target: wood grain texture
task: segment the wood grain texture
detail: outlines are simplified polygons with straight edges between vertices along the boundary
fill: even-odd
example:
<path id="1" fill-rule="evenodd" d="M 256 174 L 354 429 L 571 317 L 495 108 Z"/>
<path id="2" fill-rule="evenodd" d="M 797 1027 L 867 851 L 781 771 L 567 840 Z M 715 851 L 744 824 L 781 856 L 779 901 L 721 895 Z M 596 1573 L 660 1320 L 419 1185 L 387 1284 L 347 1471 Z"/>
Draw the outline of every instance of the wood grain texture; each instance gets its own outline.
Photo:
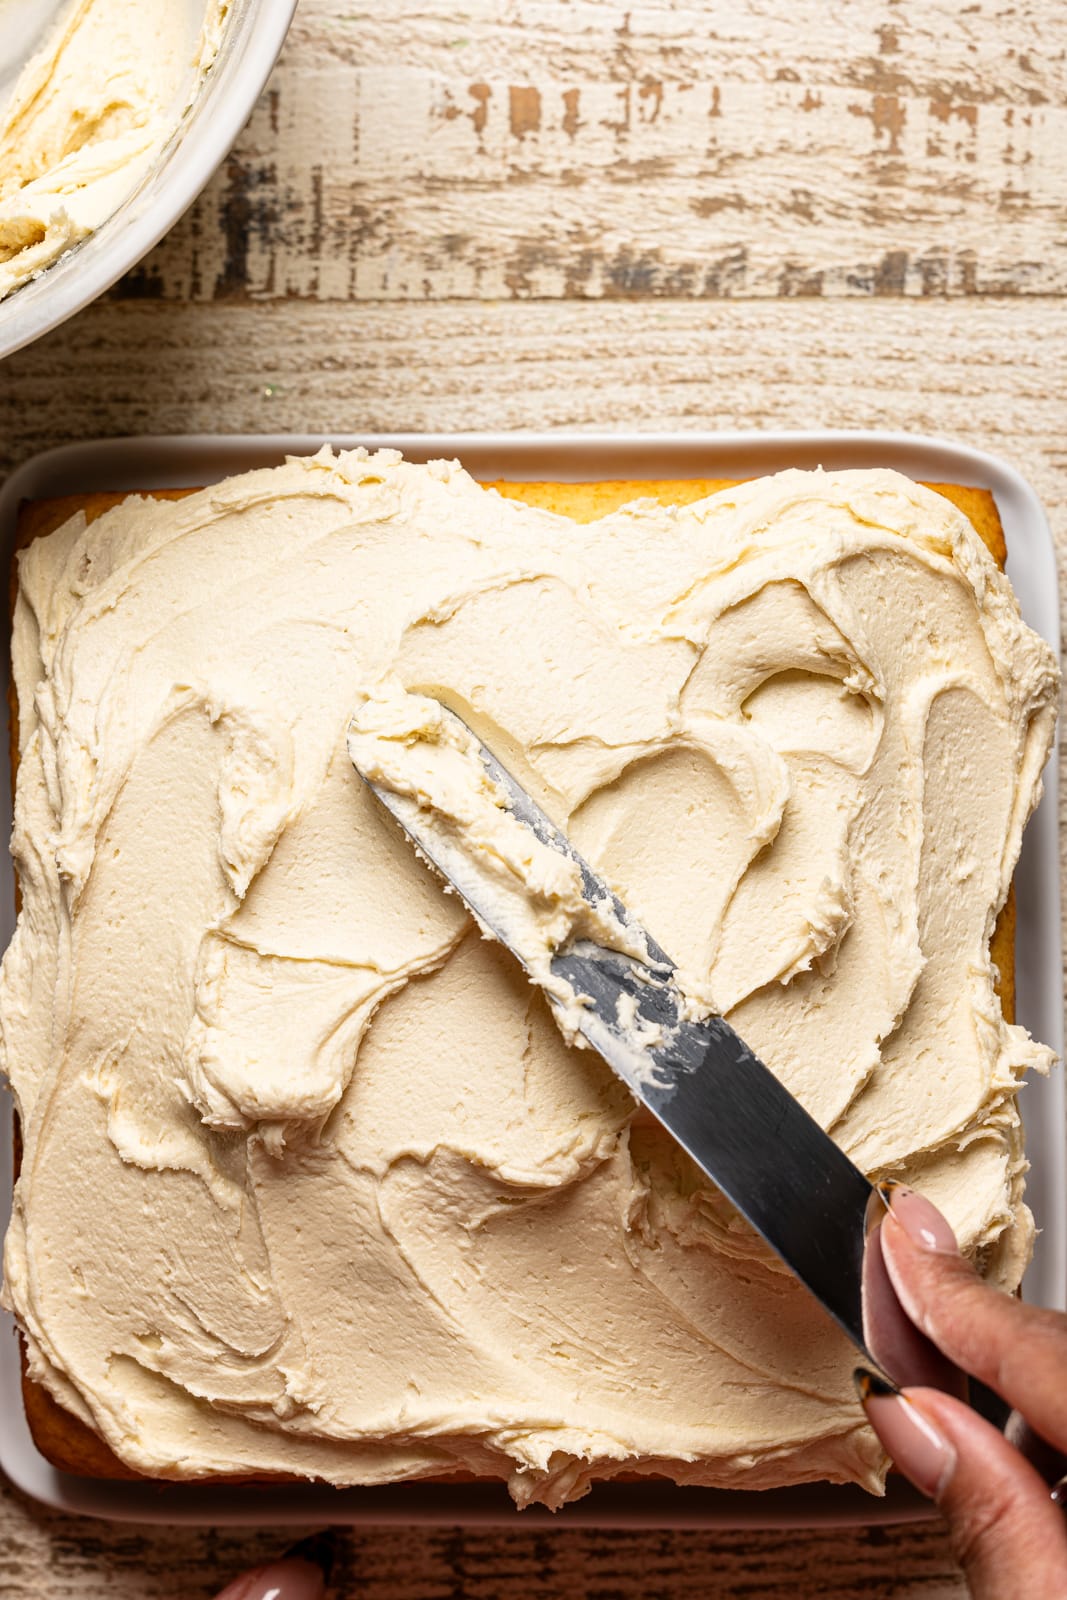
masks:
<path id="1" fill-rule="evenodd" d="M 827 1530 L 821 1533 L 599 1533 L 581 1530 L 522 1533 L 452 1529 L 385 1529 L 339 1533 L 332 1595 L 342 1600 L 668 1600 L 804 1600 L 807 1594 L 827 1600 L 958 1600 L 964 1594 L 938 1528 L 907 1531 Z M 122 1530 L 38 1511 L 21 1502 L 7 1508 L 9 1529 L 0 1534 L 0 1592 L 8 1600 L 205 1600 L 227 1577 L 285 1548 L 288 1539 L 275 1531 L 181 1530 L 162 1526 Z"/>
<path id="2" fill-rule="evenodd" d="M 959 0 L 856 0 L 830 7 L 813 0 L 488 0 L 382 5 L 370 0 L 302 0 L 293 32 L 267 93 L 220 175 L 150 263 L 126 279 L 118 294 L 190 300 L 412 301 L 450 299 L 993 296 L 1060 293 L 1067 284 L 1066 205 L 1061 153 L 1067 134 L 1067 60 L 1053 2 L 964 4 Z"/>
<path id="3" fill-rule="evenodd" d="M 75 438 L 142 432 L 323 431 L 526 428 L 682 430 L 830 427 L 894 428 L 945 435 L 1001 453 L 1031 478 L 1049 510 L 1057 537 L 1067 538 L 1067 437 L 1063 391 L 1067 362 L 1067 303 L 1052 297 L 1009 301 L 753 302 L 709 305 L 675 301 L 333 306 L 295 300 L 259 305 L 99 302 L 53 334 L 13 356 L 0 369 L 0 473 L 34 451 Z"/>
<path id="4" fill-rule="evenodd" d="M 944 434 L 1006 455 L 1045 498 L 1060 554 L 1067 555 L 1067 51 L 1058 0 L 664 0 L 301 0 L 286 52 L 232 156 L 181 225 L 104 300 L 0 367 L 0 475 L 35 451 L 74 439 L 139 432 L 521 428 L 685 430 L 830 426 L 895 428 Z M 593 1533 L 561 1525 L 549 1531 L 369 1530 L 341 1537 L 336 1594 L 358 1600 L 784 1600 L 963 1600 L 964 1586 L 938 1526 L 817 1533 Z M 234 1572 L 289 1542 L 276 1531 L 109 1527 L 53 1514 L 0 1487 L 0 1595 L 18 1600 L 205 1600 Z"/>

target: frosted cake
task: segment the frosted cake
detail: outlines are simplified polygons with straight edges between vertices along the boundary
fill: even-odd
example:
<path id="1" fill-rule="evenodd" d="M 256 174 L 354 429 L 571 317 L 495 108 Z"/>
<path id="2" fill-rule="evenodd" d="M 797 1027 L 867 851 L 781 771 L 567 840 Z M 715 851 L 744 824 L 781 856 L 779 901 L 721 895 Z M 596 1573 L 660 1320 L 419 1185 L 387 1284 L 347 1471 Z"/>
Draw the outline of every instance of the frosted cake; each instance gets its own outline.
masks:
<path id="1" fill-rule="evenodd" d="M 1003 1016 L 990 943 L 1052 736 L 1057 669 L 968 518 L 943 497 L 890 472 L 790 473 L 668 506 L 644 498 L 586 522 L 482 488 L 455 465 L 325 451 L 167 502 L 131 497 L 90 523 L 80 511 L 20 555 L 14 636 L 18 774 L 14 846 L 22 904 L 0 985 L 3 1048 L 25 1143 L 5 1257 L 5 1295 L 24 1331 L 31 1382 L 135 1472 L 169 1478 L 304 1476 L 347 1485 L 462 1472 L 505 1479 L 517 1501 L 558 1505 L 620 1471 L 750 1489 L 817 1479 L 882 1487 L 886 1461 L 851 1392 L 852 1349 L 594 1056 L 565 1044 L 543 999 L 415 859 L 356 779 L 344 745 L 350 715 L 368 696 L 411 691 L 441 697 L 495 748 L 685 970 L 866 1172 L 906 1179 L 936 1200 L 990 1278 L 1014 1288 L 1032 1244 L 1015 1091 L 1049 1054 Z"/>

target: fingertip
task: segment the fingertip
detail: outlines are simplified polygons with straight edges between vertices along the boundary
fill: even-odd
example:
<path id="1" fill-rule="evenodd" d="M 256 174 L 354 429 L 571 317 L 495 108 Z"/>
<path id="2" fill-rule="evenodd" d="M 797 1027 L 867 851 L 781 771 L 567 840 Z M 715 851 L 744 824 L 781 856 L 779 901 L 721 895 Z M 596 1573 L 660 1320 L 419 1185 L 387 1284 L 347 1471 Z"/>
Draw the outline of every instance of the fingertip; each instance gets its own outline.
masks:
<path id="1" fill-rule="evenodd" d="M 903 1392 L 877 1375 L 864 1369 L 858 1369 L 854 1376 L 867 1417 L 886 1450 L 900 1471 L 924 1494 L 935 1501 L 939 1499 L 955 1471 L 956 1451 L 934 1422 Z"/>
<path id="2" fill-rule="evenodd" d="M 942 1242 L 936 1248 L 916 1237 L 921 1233 L 927 1239 L 933 1233 L 925 1201 L 918 1211 L 909 1205 L 906 1211 L 907 1227 L 895 1210 L 890 1210 L 879 1227 L 878 1238 L 883 1261 L 893 1290 L 910 1321 L 936 1344 L 945 1349 L 943 1322 L 950 1303 L 954 1304 L 956 1288 L 970 1290 L 972 1283 L 979 1281 L 969 1260 L 960 1253 L 953 1234 L 951 1249 L 944 1244 L 950 1233 L 947 1223 L 933 1207 L 929 1208 L 940 1221 L 938 1236 Z M 952 1348 L 951 1358 L 958 1362 L 958 1352 Z"/>
<path id="3" fill-rule="evenodd" d="M 901 1230 L 905 1238 L 925 1251 L 953 1256 L 959 1256 L 959 1247 L 954 1231 L 946 1218 L 926 1197 L 905 1185 L 894 1182 L 885 1182 L 877 1186 L 887 1208 L 887 1221 Z"/>
<path id="4" fill-rule="evenodd" d="M 866 1346 L 883 1372 L 901 1385 L 937 1387 L 963 1395 L 966 1389 L 965 1379 L 956 1366 L 932 1343 L 923 1330 L 919 1307 L 913 1296 L 910 1306 L 894 1283 L 884 1245 L 890 1219 L 884 1217 L 868 1234 L 862 1268 L 862 1314 Z"/>
<path id="5" fill-rule="evenodd" d="M 326 1592 L 323 1567 L 316 1561 L 286 1556 L 278 1560 L 254 1569 L 236 1578 L 219 1593 L 215 1600 L 323 1600 Z"/>

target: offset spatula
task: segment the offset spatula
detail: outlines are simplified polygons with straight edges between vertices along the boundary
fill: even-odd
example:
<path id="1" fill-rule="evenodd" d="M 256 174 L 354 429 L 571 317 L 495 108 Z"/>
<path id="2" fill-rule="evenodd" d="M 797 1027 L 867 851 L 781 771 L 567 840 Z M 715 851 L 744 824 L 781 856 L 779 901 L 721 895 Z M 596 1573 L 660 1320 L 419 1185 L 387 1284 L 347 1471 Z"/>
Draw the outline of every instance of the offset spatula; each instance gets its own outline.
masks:
<path id="1" fill-rule="evenodd" d="M 553 986 L 578 997 L 579 1004 L 566 1006 L 569 1020 L 824 1307 L 867 1359 L 901 1384 L 920 1382 L 958 1390 L 958 1375 L 900 1313 L 885 1272 L 874 1226 L 886 1212 L 881 1195 L 722 1017 L 691 1020 L 672 961 L 547 816 L 485 746 L 475 741 L 478 755 L 512 819 L 531 830 L 538 840 L 578 866 L 585 900 L 602 913 L 604 905 L 633 937 L 623 942 L 648 951 L 647 962 L 583 937 L 558 948 L 550 962 Z M 356 759 L 356 770 L 429 862 L 459 894 L 481 925 L 517 956 L 486 880 L 461 845 L 432 827 L 433 811 L 408 794 L 398 793 L 364 775 Z M 464 738 L 475 738 L 459 718 L 454 719 Z M 562 1005 L 559 995 L 545 990 L 553 1005 Z"/>

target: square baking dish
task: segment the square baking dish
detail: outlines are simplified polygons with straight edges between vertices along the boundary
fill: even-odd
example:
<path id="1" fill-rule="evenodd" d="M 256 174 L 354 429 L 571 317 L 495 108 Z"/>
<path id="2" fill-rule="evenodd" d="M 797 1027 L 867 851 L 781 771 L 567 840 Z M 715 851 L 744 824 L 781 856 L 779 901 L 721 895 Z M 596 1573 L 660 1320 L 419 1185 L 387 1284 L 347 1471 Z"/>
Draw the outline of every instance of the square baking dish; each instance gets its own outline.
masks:
<path id="1" fill-rule="evenodd" d="M 818 1484 L 750 1493 L 674 1486 L 662 1480 L 600 1484 L 585 1498 L 554 1513 L 538 1505 L 518 1513 L 501 1483 L 411 1483 L 347 1490 L 312 1484 L 252 1486 L 105 1481 L 59 1473 L 37 1452 L 23 1417 L 17 1338 L 11 1317 L 0 1313 L 0 1466 L 18 1488 L 55 1509 L 121 1521 L 205 1524 L 449 1524 L 535 1527 L 796 1527 L 882 1524 L 930 1518 L 933 1510 L 902 1480 L 891 1479 L 884 1500 L 856 1488 Z M 994 492 L 1008 547 L 1008 572 L 1027 622 L 1060 653 L 1057 575 L 1053 542 L 1041 504 L 1030 485 L 1008 464 L 983 452 L 935 438 L 872 431 L 746 434 L 485 434 L 335 435 L 329 441 L 339 448 L 391 446 L 415 461 L 457 457 L 476 477 L 578 480 L 762 476 L 788 467 L 893 468 L 919 480 L 975 485 Z M 0 552 L 9 568 L 21 500 L 75 493 L 197 486 L 319 448 L 325 438 L 311 435 L 211 436 L 118 439 L 78 443 L 33 457 L 0 488 Z M 1044 774 L 1044 796 L 1027 830 L 1015 881 L 1017 895 L 1016 982 L 1018 1020 L 1061 1055 L 1063 1038 L 1056 747 Z M 1032 1169 L 1026 1194 L 1041 1233 L 1022 1291 L 1034 1303 L 1062 1309 L 1067 1305 L 1067 1130 L 1062 1066 L 1048 1078 L 1028 1081 L 1021 1102 Z M 10 1210 L 13 1113 L 5 1090 L 0 1132 L 0 1227 Z M 0 936 L 5 946 L 14 928 L 14 872 L 6 851 L 0 860 Z M 0 790 L 10 825 L 10 769 L 4 739 Z"/>

